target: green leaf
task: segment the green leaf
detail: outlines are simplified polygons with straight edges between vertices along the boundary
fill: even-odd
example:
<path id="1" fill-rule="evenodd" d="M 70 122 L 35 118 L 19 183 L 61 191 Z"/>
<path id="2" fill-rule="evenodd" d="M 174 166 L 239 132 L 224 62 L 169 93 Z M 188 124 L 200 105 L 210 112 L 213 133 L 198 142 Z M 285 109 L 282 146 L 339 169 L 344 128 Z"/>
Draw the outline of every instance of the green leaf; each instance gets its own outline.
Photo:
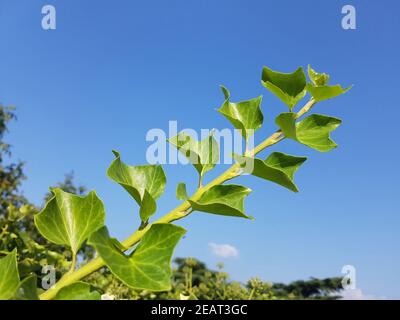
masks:
<path id="1" fill-rule="evenodd" d="M 210 189 L 203 193 L 199 200 L 195 201 L 188 200 L 194 210 L 221 215 L 240 217 L 251 219 L 254 219 L 244 213 L 244 199 L 251 191 L 250 189 L 239 185 L 217 185 L 210 188 Z"/>
<path id="2" fill-rule="evenodd" d="M 122 186 L 134 199 L 140 207 L 140 216 L 142 221 L 146 222 L 150 216 L 156 212 L 156 200 L 163 194 L 166 182 L 166 177 L 162 167 L 159 165 L 129 166 L 120 160 L 120 154 L 116 151 L 112 151 L 116 157 L 107 170 L 108 177 Z"/>
<path id="3" fill-rule="evenodd" d="M 271 181 L 289 189 L 290 191 L 298 192 L 298 189 L 294 183 L 294 174 L 302 164 L 306 161 L 307 157 L 301 157 L 293 156 L 278 152 L 274 152 L 264 161 L 260 159 L 240 156 L 234 154 L 234 158 L 239 162 L 246 172 L 258 177 Z M 253 166 L 248 163 L 253 161 L 254 161 Z"/>
<path id="4" fill-rule="evenodd" d="M 170 281 L 172 271 L 170 265 L 174 248 L 180 239 L 186 232 L 183 228 L 170 224 L 153 224 L 150 228 L 144 235 L 141 241 L 131 255 L 127 256 L 117 249 L 111 241 L 106 227 L 101 228 L 90 237 L 89 244 L 93 246 L 114 275 L 131 288 L 139 290 L 164 291 L 170 290 L 171 286 Z"/>
<path id="5" fill-rule="evenodd" d="M 47 240 L 60 245 L 65 245 L 71 248 L 73 253 L 76 254 L 84 241 L 88 238 L 90 234 L 104 225 L 105 219 L 105 210 L 103 204 L 94 191 L 89 192 L 88 195 L 83 197 L 62 191 L 61 189 L 56 188 L 51 190 L 54 196 L 48 201 L 46 205 L 34 218 L 36 226 L 40 232 Z"/>
<path id="6" fill-rule="evenodd" d="M 186 200 L 188 197 L 186 189 L 186 184 L 184 183 L 179 183 L 177 187 L 176 194 L 176 198 L 179 200 Z"/>
<path id="7" fill-rule="evenodd" d="M 62 288 L 57 294 L 54 300 L 101 300 L 101 295 L 98 291 L 92 290 L 92 288 L 90 284 L 82 282 L 77 282 Z"/>
<path id="8" fill-rule="evenodd" d="M 312 84 L 307 84 L 306 88 L 313 98 L 318 102 L 333 98 L 345 93 L 352 88 L 350 86 L 346 88 L 343 88 L 339 85 L 329 86 L 327 85 L 329 81 L 329 75 L 324 73 L 318 73 L 314 70 L 313 70 L 309 64 L 308 69 L 308 73 Z"/>
<path id="9" fill-rule="evenodd" d="M 281 130 L 287 138 L 294 139 L 292 140 L 297 140 L 297 130 L 296 126 L 297 114 L 295 113 L 290 112 L 288 113 L 282 113 L 275 119 L 275 123 L 279 126 Z"/>
<path id="10" fill-rule="evenodd" d="M 17 264 L 17 259 L 16 257 L 17 251 L 15 248 L 11 253 L 0 259 L 0 300 L 7 300 L 12 298 L 16 292 L 19 286 L 20 281 L 19 276 Z"/>
<path id="11" fill-rule="evenodd" d="M 296 124 L 296 113 L 281 113 L 276 119 L 276 124 L 279 126 L 286 137 L 297 141 L 307 146 L 322 152 L 327 152 L 337 147 L 336 143 L 330 139 L 330 133 L 336 129 L 341 123 L 340 119 L 323 115 L 314 114 L 309 116 Z"/>
<path id="12" fill-rule="evenodd" d="M 207 172 L 215 167 L 219 160 L 219 147 L 218 143 L 211 134 L 206 138 L 200 141 L 197 141 L 190 136 L 183 132 L 181 132 L 176 136 L 169 139 L 168 141 L 173 145 L 183 154 L 184 154 L 193 165 L 201 177 Z"/>
<path id="13" fill-rule="evenodd" d="M 37 277 L 34 273 L 34 275 L 29 276 L 20 282 L 19 288 L 18 289 L 14 298 L 17 300 L 39 300 L 39 298 L 37 290 Z"/>
<path id="14" fill-rule="evenodd" d="M 262 84 L 280 99 L 288 106 L 291 111 L 296 104 L 305 96 L 306 92 L 306 77 L 303 70 L 301 67 L 292 73 L 283 73 L 274 71 L 264 66 L 262 74 Z"/>
<path id="15" fill-rule="evenodd" d="M 128 250 L 129 249 L 125 247 L 118 239 L 114 238 L 110 238 L 110 240 L 113 244 L 119 251 L 123 252 Z"/>
<path id="16" fill-rule="evenodd" d="M 260 106 L 262 100 L 262 96 L 252 99 L 236 103 L 230 102 L 230 93 L 228 89 L 221 85 L 221 89 L 225 97 L 225 100 L 223 104 L 218 110 L 221 114 L 225 116 L 232 124 L 235 128 L 240 130 L 243 138 L 247 141 L 252 134 L 258 129 L 260 128 L 263 122 L 263 115 Z"/>
<path id="17" fill-rule="evenodd" d="M 319 73 L 312 69 L 310 65 L 308 65 L 308 74 L 310 79 L 315 86 L 324 86 L 328 84 L 330 78 L 328 74 L 324 73 Z"/>
<path id="18" fill-rule="evenodd" d="M 307 84 L 307 90 L 317 102 L 323 101 L 329 99 L 334 98 L 345 93 L 352 88 L 350 86 L 346 88 L 342 88 L 340 85 L 328 86 L 314 86 L 310 84 Z"/>

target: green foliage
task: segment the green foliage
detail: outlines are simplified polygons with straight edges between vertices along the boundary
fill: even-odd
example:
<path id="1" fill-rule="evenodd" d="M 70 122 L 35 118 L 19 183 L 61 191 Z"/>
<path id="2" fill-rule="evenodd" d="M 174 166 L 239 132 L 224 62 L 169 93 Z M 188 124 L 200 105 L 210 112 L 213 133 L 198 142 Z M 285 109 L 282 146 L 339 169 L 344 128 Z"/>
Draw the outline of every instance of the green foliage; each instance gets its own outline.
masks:
<path id="1" fill-rule="evenodd" d="M 219 147 L 217 142 L 210 133 L 208 137 L 201 141 L 195 141 L 192 137 L 188 135 L 181 131 L 177 136 L 173 137 L 168 140 L 171 144 L 178 148 L 179 151 L 186 156 L 193 165 L 197 171 L 200 177 L 200 182 L 205 173 L 213 169 L 219 160 Z"/>
<path id="2" fill-rule="evenodd" d="M 3 258 L 0 259 L 0 300 L 5 300 L 9 299 L 14 296 L 19 286 L 19 276 L 18 271 L 16 254 L 16 250 L 13 250 L 12 252 Z"/>
<path id="3" fill-rule="evenodd" d="M 328 86 L 329 79 L 329 75 L 322 73 L 318 73 L 309 66 L 308 67 L 308 73 L 312 83 L 307 84 L 306 88 L 313 98 L 318 102 L 334 98 L 345 93 L 352 88 L 350 86 L 342 89 L 341 85 Z"/>
<path id="4" fill-rule="evenodd" d="M 240 102 L 236 103 L 230 102 L 230 92 L 223 86 L 221 86 L 225 99 L 224 104 L 217 110 L 228 119 L 236 129 L 239 129 L 244 139 L 247 141 L 254 132 L 255 131 L 260 128 L 263 122 L 263 115 L 260 106 L 262 100 L 262 96 L 253 99 Z"/>
<path id="5" fill-rule="evenodd" d="M 309 64 L 308 66 L 308 74 L 311 81 L 315 86 L 326 86 L 329 81 L 330 76 L 328 74 L 324 73 L 319 73 L 314 70 Z"/>
<path id="6" fill-rule="evenodd" d="M 0 105 L 0 218 L 4 218 L 7 214 L 9 205 L 18 207 L 26 202 L 26 200 L 19 191 L 19 188 L 23 180 L 26 178 L 23 172 L 23 168 L 24 164 L 22 162 L 5 164 L 5 160 L 11 156 L 11 147 L 8 143 L 4 141 L 4 137 L 8 130 L 8 123 L 15 118 L 14 108 Z"/>
<path id="7" fill-rule="evenodd" d="M 54 197 L 49 200 L 43 210 L 35 216 L 35 224 L 42 235 L 51 242 L 62 245 L 66 245 L 71 248 L 75 256 L 85 240 L 95 231 L 104 225 L 105 219 L 105 210 L 103 204 L 94 191 L 90 192 L 86 197 L 77 196 L 70 193 L 65 192 L 60 189 L 52 189 Z"/>
<path id="8" fill-rule="evenodd" d="M 308 84 L 307 86 L 307 90 L 312 96 L 318 102 L 334 98 L 347 92 L 350 88 L 351 87 L 345 88 L 343 88 L 339 85 L 329 86 L 321 86 L 319 87 Z"/>
<path id="9" fill-rule="evenodd" d="M 43 266 L 51 265 L 55 267 L 57 280 L 70 266 L 71 251 L 64 246 L 57 245 L 49 242 L 41 236 L 34 224 L 34 215 L 40 210 L 21 195 L 19 189 L 22 182 L 25 178 L 23 171 L 23 163 L 10 163 L 3 166 L 3 160 L 12 156 L 10 145 L 3 141 L 4 136 L 7 131 L 8 122 L 16 118 L 13 112 L 13 108 L 0 107 L 0 196 L 0 258 L 13 250 L 17 250 L 19 276 L 21 281 L 14 299 L 33 300 L 37 298 L 38 290 L 36 289 L 44 275 L 41 271 Z M 83 186 L 75 186 L 73 173 L 65 175 L 65 180 L 56 185 L 66 192 L 81 194 L 86 190 Z M 79 253 L 81 262 L 87 261 L 93 257 L 93 249 L 85 244 Z M 45 196 L 46 200 L 50 200 L 54 194 L 50 193 Z"/>
<path id="10" fill-rule="evenodd" d="M 62 270 L 60 261 L 64 261 L 65 257 L 58 253 L 54 252 L 51 245 L 47 245 L 36 229 L 33 222 L 33 214 L 37 212 L 37 208 L 33 205 L 21 194 L 20 189 L 21 184 L 25 178 L 22 162 L 13 163 L 11 160 L 11 146 L 4 139 L 10 121 L 16 118 L 14 112 L 14 108 L 0 106 L 0 258 L 15 250 L 17 251 L 19 275 L 22 280 L 33 272 L 40 273 L 41 265 L 46 264 L 53 264 L 58 270 Z M 0 280 L 0 287 L 2 283 Z"/>
<path id="11" fill-rule="evenodd" d="M 208 300 L 243 300 L 310 299 L 331 300 L 340 298 L 341 284 L 342 278 L 313 279 L 296 281 L 288 284 L 266 282 L 257 278 L 253 278 L 244 283 L 230 280 L 230 276 L 223 269 L 223 265 L 218 263 L 218 270 L 209 269 L 204 263 L 193 258 L 176 258 L 172 278 L 172 287 L 170 291 L 163 292 L 139 291 L 127 288 L 124 284 L 114 278 L 105 270 L 90 276 L 87 280 L 108 296 L 113 299 L 155 300 L 174 299 L 185 300 L 189 299 Z"/>
<path id="12" fill-rule="evenodd" d="M 244 198 L 252 191 L 245 187 L 237 185 L 216 185 L 204 193 L 198 201 L 189 200 L 192 208 L 197 211 L 201 211 L 214 214 L 229 216 L 248 218 L 252 219 L 244 213 Z"/>
<path id="13" fill-rule="evenodd" d="M 128 286 L 137 289 L 146 289 L 154 291 L 164 291 L 170 289 L 170 279 L 171 273 L 170 266 L 171 256 L 176 245 L 185 232 L 183 228 L 170 224 L 153 224 L 145 235 L 140 243 L 130 256 L 125 256 L 110 238 L 106 227 L 101 228 L 90 236 L 89 244 L 93 245 L 113 274 Z"/>
<path id="14" fill-rule="evenodd" d="M 92 290 L 92 289 L 91 285 L 83 282 L 77 282 L 61 289 L 57 294 L 55 298 L 55 300 L 99 300 L 101 299 L 101 295 L 98 291 Z"/>
<path id="15" fill-rule="evenodd" d="M 267 67 L 264 67 L 262 73 L 262 84 L 280 99 L 288 106 L 291 111 L 298 102 L 305 96 L 306 92 L 306 77 L 304 73 L 303 68 L 299 68 L 292 73 L 287 73 L 277 72 L 272 70 Z"/>
<path id="16" fill-rule="evenodd" d="M 294 140 L 321 152 L 327 152 L 337 147 L 336 143 L 330 139 L 330 133 L 334 130 L 341 124 L 341 120 L 336 118 L 323 115 L 314 114 L 307 117 L 303 120 L 297 123 L 296 122 L 296 114 L 292 113 L 281 113 L 276 119 L 276 124 L 279 126 L 286 137 Z"/>
<path id="17" fill-rule="evenodd" d="M 177 185 L 176 194 L 176 198 L 179 200 L 186 200 L 188 197 L 186 188 L 186 184 L 184 183 L 180 183 Z"/>
<path id="18" fill-rule="evenodd" d="M 7 131 L 8 122 L 16 118 L 13 112 L 15 109 L 0 107 L 0 191 L 1 195 L 0 200 L 0 258 L 15 249 L 17 250 L 19 276 L 20 274 L 21 280 L 15 299 L 34 299 L 37 295 L 36 284 L 40 284 L 43 276 L 41 272 L 43 266 L 52 265 L 56 268 L 56 279 L 60 278 L 61 274 L 69 268 L 70 264 L 71 251 L 67 248 L 63 246 L 56 245 L 47 241 L 41 235 L 36 228 L 34 222 L 34 216 L 39 210 L 36 206 L 29 202 L 26 198 L 22 196 L 19 190 L 21 184 L 25 178 L 23 171 L 23 163 L 10 163 L 3 166 L 3 160 L 12 156 L 10 145 L 3 141 L 4 136 Z M 65 191 L 80 194 L 84 192 L 85 188 L 81 186 L 76 187 L 73 181 L 73 173 L 66 175 L 64 181 L 57 184 L 58 187 Z M 93 250 L 91 247 L 84 245 L 80 252 L 80 257 L 81 261 L 87 261 L 93 257 Z M 48 200 L 54 195 L 48 193 L 45 198 Z M 36 290 L 31 290 L 34 286 Z"/>
<path id="19" fill-rule="evenodd" d="M 156 199 L 160 197 L 164 191 L 166 180 L 165 174 L 161 166 L 157 165 L 129 166 L 122 162 L 120 158 L 120 154 L 116 151 L 113 151 L 116 158 L 111 164 L 107 171 L 107 174 L 109 178 L 122 186 L 134 199 L 140 207 L 140 217 L 143 222 L 147 222 L 150 216 L 156 212 Z"/>
<path id="20" fill-rule="evenodd" d="M 276 283 L 272 285 L 272 289 L 275 295 L 279 298 L 284 298 L 288 297 L 292 299 L 308 299 L 329 300 L 333 300 L 341 298 L 340 293 L 342 289 L 342 278 L 338 277 L 333 278 L 319 279 L 313 278 L 310 280 L 301 280 L 295 281 L 289 284 Z"/>
<path id="21" fill-rule="evenodd" d="M 34 274 L 27 277 L 23 280 L 20 283 L 17 292 L 14 297 L 14 299 L 19 300 L 39 300 L 38 292 L 37 287 L 37 276 Z"/>
<path id="22" fill-rule="evenodd" d="M 256 159 L 244 156 L 234 155 L 234 158 L 239 162 L 246 172 L 258 177 L 274 182 L 295 192 L 299 192 L 293 181 L 294 177 L 294 174 L 306 160 L 306 157 L 297 157 L 278 152 L 273 152 L 266 160 Z M 249 164 L 253 162 L 253 165 Z"/>
<path id="23" fill-rule="evenodd" d="M 262 84 L 289 107 L 290 112 L 280 114 L 276 119 L 279 130 L 250 151 L 247 140 L 262 126 L 261 96 L 250 100 L 234 103 L 230 101 L 230 92 L 222 86 L 225 100 L 218 111 L 232 123 L 233 127 L 240 130 L 246 147 L 243 154 L 233 156 L 238 162 L 203 187 L 204 174 L 215 168 L 219 158 L 219 146 L 211 134 L 201 142 L 182 132 L 168 141 L 187 157 L 199 174 L 199 184 L 193 195 L 187 195 L 186 184 L 180 183 L 176 189 L 176 197 L 183 202 L 179 206 L 157 220 L 149 221 L 157 211 L 156 200 L 164 193 L 166 178 L 163 168 L 157 165 L 130 166 L 121 161 L 119 152 L 114 151 L 115 158 L 107 170 L 108 177 L 125 189 L 139 205 L 140 227 L 122 243 L 110 237 L 107 229 L 104 225 L 105 211 L 103 204 L 94 191 L 82 197 L 83 189 L 75 187 L 71 179 L 66 180 L 62 188 L 54 188 L 46 197 L 47 203 L 41 211 L 20 195 L 19 188 L 24 177 L 21 163 L 4 166 L 4 156 L 10 156 L 10 146 L 2 141 L 8 123 L 14 116 L 11 109 L 0 107 L 0 184 L 1 188 L 0 221 L 0 299 L 38 299 L 59 299 L 100 299 L 100 292 L 109 293 L 108 289 L 114 286 L 132 298 L 223 299 L 328 298 L 337 290 L 337 279 L 302 281 L 286 285 L 265 283 L 258 279 L 252 279 L 245 286 L 236 282 L 229 282 L 227 273 L 207 270 L 205 266 L 190 258 L 179 265 L 171 285 L 172 272 L 170 264 L 174 249 L 186 230 L 171 223 L 197 211 L 227 216 L 251 218 L 244 210 L 244 201 L 251 190 L 244 186 L 224 183 L 245 173 L 269 180 L 297 193 L 298 189 L 294 182 L 294 174 L 307 158 L 274 152 L 264 160 L 255 157 L 258 153 L 286 138 L 290 139 L 322 152 L 330 151 L 337 145 L 329 136 L 341 123 L 339 119 L 329 116 L 313 114 L 301 119 L 318 102 L 336 97 L 348 91 L 339 85 L 328 87 L 329 75 L 308 68 L 309 84 L 301 67 L 292 73 L 282 73 L 264 67 L 262 74 Z M 61 279 L 52 289 L 44 292 L 34 285 L 40 281 L 40 267 L 52 263 L 57 269 L 57 279 Z M 95 249 L 98 256 L 82 268 L 75 270 L 80 251 L 82 260 L 86 262 L 92 258 Z M 295 114 L 293 109 L 307 93 L 311 94 L 310 100 Z M 91 277 L 87 276 L 101 268 L 100 272 Z M 89 282 L 79 282 L 86 277 Z M 92 283 L 99 290 L 92 290 Z"/>

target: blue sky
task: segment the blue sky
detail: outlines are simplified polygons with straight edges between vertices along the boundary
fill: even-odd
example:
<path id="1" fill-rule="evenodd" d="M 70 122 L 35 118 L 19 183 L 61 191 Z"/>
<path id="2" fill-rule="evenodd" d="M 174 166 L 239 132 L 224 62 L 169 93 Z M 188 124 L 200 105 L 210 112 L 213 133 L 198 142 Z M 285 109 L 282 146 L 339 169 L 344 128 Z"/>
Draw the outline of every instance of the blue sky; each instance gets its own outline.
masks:
<path id="1" fill-rule="evenodd" d="M 105 172 L 113 157 L 111 150 L 118 149 L 128 164 L 143 164 L 148 143 L 144 140 L 148 130 L 154 128 L 168 129 L 168 120 L 177 120 L 179 128 L 227 128 L 230 124 L 214 110 L 223 101 L 218 85 L 224 84 L 231 90 L 233 100 L 243 100 L 263 94 L 264 127 L 257 132 L 256 142 L 276 130 L 272 119 L 286 108 L 259 84 L 261 69 L 265 64 L 273 69 L 288 72 L 310 63 L 318 70 L 330 73 L 332 83 L 354 84 L 354 88 L 344 96 L 319 104 L 314 111 L 343 119 L 343 125 L 332 135 L 340 147 L 329 154 L 320 153 L 286 140 L 272 149 L 310 158 L 297 174 L 298 195 L 274 184 L 251 177 L 240 178 L 237 182 L 245 184 L 254 190 L 246 202 L 247 211 L 257 219 L 253 221 L 195 213 L 180 224 L 188 229 L 187 237 L 179 244 L 176 255 L 197 257 L 212 266 L 222 260 L 233 279 L 243 281 L 255 275 L 267 280 L 288 282 L 292 280 L 340 275 L 342 265 L 355 265 L 357 285 L 364 293 L 378 297 L 400 298 L 399 172 L 396 167 L 399 156 L 399 132 L 398 81 L 400 46 L 398 41 L 400 5 L 398 1 L 294 1 L 290 0 L 272 1 L 127 1 L 65 1 L 1 0 L 0 5 L 0 102 L 17 106 L 18 122 L 12 124 L 8 139 L 13 145 L 14 157 L 26 161 L 26 173 L 29 178 L 23 185 L 25 195 L 39 205 L 49 186 L 62 179 L 64 174 L 74 169 L 77 180 L 91 189 L 96 189 L 106 205 L 108 224 L 113 235 L 124 239 L 138 224 L 138 207 L 125 192 L 106 178 Z M 174 197 L 176 184 L 181 181 L 194 185 L 197 172 L 190 166 L 166 165 L 168 188 L 159 202 L 159 216 L 179 204 Z M 57 30 L 45 31 L 41 28 L 41 7 L 51 3 L 57 8 Z M 341 29 L 341 7 L 351 3 L 357 10 L 357 30 Z M 223 259 L 212 254 L 209 243 L 230 244 L 239 250 L 239 258 Z M 222 171 L 223 166 L 206 177 L 206 181 Z"/>

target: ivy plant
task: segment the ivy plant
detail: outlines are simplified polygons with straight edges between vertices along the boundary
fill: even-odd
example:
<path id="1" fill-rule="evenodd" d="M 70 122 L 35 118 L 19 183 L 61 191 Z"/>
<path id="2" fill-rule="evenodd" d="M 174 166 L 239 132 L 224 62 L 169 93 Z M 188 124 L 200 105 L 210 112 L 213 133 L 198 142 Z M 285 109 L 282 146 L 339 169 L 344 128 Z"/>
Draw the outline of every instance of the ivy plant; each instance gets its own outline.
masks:
<path id="1" fill-rule="evenodd" d="M 197 173 L 199 182 L 193 194 L 188 194 L 185 183 L 179 183 L 176 188 L 176 196 L 181 204 L 157 220 L 151 220 L 157 209 L 157 200 L 163 193 L 166 186 L 166 175 L 161 165 L 128 165 L 123 162 L 119 152 L 113 150 L 115 157 L 107 171 L 108 178 L 121 186 L 138 206 L 138 217 L 141 222 L 139 227 L 126 239 L 121 242 L 111 236 L 105 224 L 105 207 L 94 190 L 84 196 L 71 194 L 56 188 L 51 190 L 52 196 L 41 211 L 35 215 L 35 227 L 49 242 L 67 247 L 72 253 L 70 268 L 53 287 L 45 291 L 37 287 L 37 276 L 29 275 L 21 278 L 18 269 L 18 253 L 16 249 L 0 257 L 0 299 L 50 299 L 63 300 L 80 299 L 93 300 L 100 299 L 101 294 L 84 281 L 85 277 L 105 266 L 127 286 L 134 289 L 157 292 L 171 290 L 171 259 L 175 248 L 187 230 L 173 223 L 197 211 L 205 213 L 249 219 L 255 219 L 245 208 L 244 203 L 251 190 L 244 186 L 227 182 L 245 173 L 274 183 L 294 192 L 299 192 L 294 180 L 295 174 L 308 158 L 303 156 L 274 152 L 261 158 L 255 157 L 269 147 L 287 138 L 320 152 L 328 152 L 337 147 L 330 134 L 341 125 L 341 120 L 335 117 L 319 114 L 308 114 L 317 103 L 342 95 L 350 89 L 337 85 L 329 85 L 329 75 L 318 72 L 308 66 L 308 79 L 302 67 L 289 74 L 263 67 L 261 84 L 283 102 L 288 109 L 277 115 L 275 122 L 277 130 L 253 149 L 247 147 L 249 138 L 262 126 L 264 118 L 261 107 L 262 96 L 239 102 L 232 102 L 230 93 L 226 87 L 221 87 L 224 99 L 218 111 L 241 133 L 246 146 L 243 154 L 233 154 L 234 164 L 216 178 L 204 184 L 204 176 L 218 164 L 220 153 L 219 146 L 212 134 L 200 142 L 183 132 L 167 140 L 187 157 Z M 77 266 L 77 253 L 84 243 L 96 249 L 97 257 L 85 264 Z M 300 108 L 296 107 L 308 93 L 311 98 Z"/>

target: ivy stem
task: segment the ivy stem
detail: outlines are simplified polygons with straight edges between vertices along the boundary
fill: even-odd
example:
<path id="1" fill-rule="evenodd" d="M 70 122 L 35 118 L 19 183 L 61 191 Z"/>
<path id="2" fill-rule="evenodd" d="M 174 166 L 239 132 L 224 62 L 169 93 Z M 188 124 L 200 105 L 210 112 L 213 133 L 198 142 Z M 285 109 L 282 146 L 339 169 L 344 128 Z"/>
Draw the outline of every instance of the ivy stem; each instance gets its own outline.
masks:
<path id="1" fill-rule="evenodd" d="M 71 264 L 70 268 L 69 273 L 72 273 L 75 269 L 77 260 L 77 256 L 76 253 L 72 253 L 72 257 Z"/>
<path id="2" fill-rule="evenodd" d="M 202 188 L 203 175 L 201 174 L 199 174 L 199 176 L 198 189 Z"/>
<path id="3" fill-rule="evenodd" d="M 170 223 L 188 216 L 192 212 L 190 203 L 188 200 L 196 201 L 207 191 L 213 186 L 222 184 L 227 181 L 241 175 L 239 164 L 235 163 L 219 176 L 206 185 L 200 188 L 187 200 L 182 203 L 177 207 L 159 219 L 143 228 L 136 231 L 121 243 L 124 247 L 129 249 L 136 245 L 153 224 L 164 223 Z M 59 290 L 64 287 L 74 283 L 94 272 L 104 266 L 106 265 L 101 258 L 98 257 L 84 265 L 78 269 L 70 273 L 66 273 L 54 286 L 40 295 L 40 300 L 49 300 L 54 298 Z M 277 143 L 285 138 L 281 131 L 278 130 L 268 138 L 258 145 L 252 150 L 248 150 L 249 156 L 254 156 L 269 147 Z M 314 106 L 316 102 L 314 99 L 310 99 L 296 115 L 296 118 L 299 118 L 310 110 Z"/>

